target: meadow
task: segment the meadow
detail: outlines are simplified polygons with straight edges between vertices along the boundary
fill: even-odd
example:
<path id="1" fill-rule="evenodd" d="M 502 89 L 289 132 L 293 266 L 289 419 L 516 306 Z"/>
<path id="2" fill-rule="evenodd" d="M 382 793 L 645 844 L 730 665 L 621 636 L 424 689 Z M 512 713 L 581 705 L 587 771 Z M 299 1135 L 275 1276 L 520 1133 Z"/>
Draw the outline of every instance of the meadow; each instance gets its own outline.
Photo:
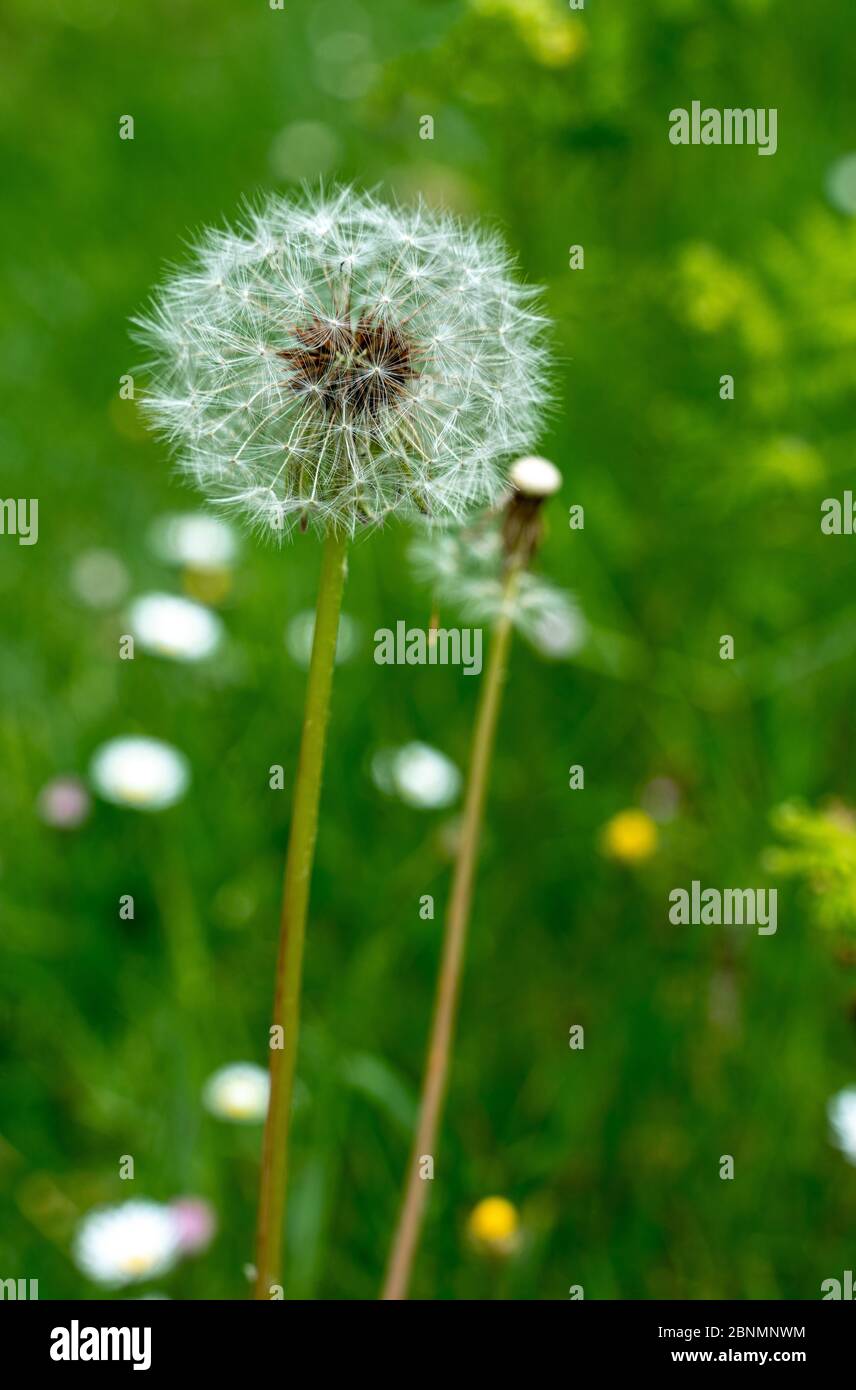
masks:
<path id="1" fill-rule="evenodd" d="M 38 543 L 0 534 L 0 1278 L 39 1279 L 40 1298 L 248 1298 L 262 1125 L 230 1122 L 204 1101 L 208 1080 L 230 1063 L 266 1064 L 281 875 L 306 676 L 306 628 L 321 557 L 311 534 L 277 547 L 235 527 L 234 551 L 205 566 L 169 544 L 169 518 L 203 510 L 122 383 L 142 376 L 129 322 L 202 226 L 232 221 L 247 198 L 335 179 L 479 220 L 501 232 L 552 319 L 553 405 L 537 450 L 562 470 L 536 569 L 573 598 L 579 626 L 565 646 L 515 638 L 492 772 L 450 1089 L 412 1294 L 419 1299 L 586 1299 L 812 1298 L 854 1264 L 856 1170 L 830 1134 L 829 1099 L 856 1082 L 856 804 L 851 671 L 856 654 L 852 527 L 823 528 L 833 498 L 852 511 L 856 366 L 856 170 L 848 12 L 833 0 L 805 9 L 782 0 L 588 0 L 582 10 L 553 0 L 329 0 L 277 10 L 263 0 L 7 0 L 2 12 L 0 390 L 1 497 L 38 500 Z M 389 779 L 391 750 L 426 744 L 464 772 L 478 684 L 460 665 L 378 664 L 377 631 L 428 627 L 433 595 L 412 569 L 412 529 L 395 521 L 351 552 L 308 933 L 286 1249 L 287 1299 L 375 1299 L 379 1295 L 414 1123 L 461 793 L 423 797 Z M 75 1260 L 75 1234 L 92 1210 L 141 1197 L 164 1203 L 194 1197 L 216 1221 L 216 1233 L 158 1278 L 106 1288 Z M 180 753 L 190 781 L 174 805 L 149 813 L 100 796 L 92 757 L 122 736 L 156 737 Z M 218 619 L 217 653 L 186 663 L 141 648 L 122 660 L 130 604 L 149 593 L 189 596 Z M 777 932 L 669 921 L 669 894 L 698 880 L 707 887 L 777 889 Z M 778 110 L 777 151 L 671 143 L 669 113 L 703 105 Z M 492 1195 L 514 1204 L 514 1250 L 474 1242 L 472 1212 Z"/>

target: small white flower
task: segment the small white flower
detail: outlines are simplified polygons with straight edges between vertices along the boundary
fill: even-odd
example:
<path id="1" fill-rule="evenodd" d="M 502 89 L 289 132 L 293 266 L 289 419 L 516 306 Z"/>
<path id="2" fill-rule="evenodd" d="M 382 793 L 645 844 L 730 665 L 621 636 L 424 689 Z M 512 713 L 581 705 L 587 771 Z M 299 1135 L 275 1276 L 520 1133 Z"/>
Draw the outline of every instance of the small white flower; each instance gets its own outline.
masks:
<path id="1" fill-rule="evenodd" d="M 73 1245 L 73 1257 L 78 1267 L 94 1281 L 109 1287 L 119 1287 L 162 1275 L 173 1267 L 178 1257 L 179 1243 L 175 1217 L 168 1206 L 145 1199 L 134 1199 L 117 1206 L 99 1208 L 88 1213 L 78 1226 Z"/>
<path id="2" fill-rule="evenodd" d="M 348 189 L 338 188 L 297 199 L 271 197 L 237 230 L 206 232 L 190 268 L 169 278 L 139 329 L 153 353 L 153 387 L 143 405 L 155 427 L 175 446 L 181 465 L 210 500 L 234 507 L 260 526 L 282 535 L 297 525 L 353 532 L 394 512 L 448 522 L 497 499 L 506 481 L 507 461 L 532 443 L 545 403 L 544 321 L 534 306 L 534 292 L 516 282 L 510 257 L 499 239 L 422 206 L 398 209 Z"/>
<path id="3" fill-rule="evenodd" d="M 304 668 L 308 668 L 310 661 L 314 634 L 315 616 L 313 610 L 306 610 L 293 618 L 289 624 L 286 634 L 286 642 L 290 653 L 295 662 Z M 357 624 L 348 614 L 340 613 L 335 660 L 337 664 L 345 662 L 352 657 L 358 645 L 359 629 Z"/>
<path id="4" fill-rule="evenodd" d="M 207 1109 L 218 1118 L 237 1123 L 263 1123 L 267 1112 L 269 1096 L 269 1074 L 267 1070 L 253 1063 L 234 1063 L 222 1067 L 209 1078 L 204 1087 L 203 1100 Z"/>
<path id="5" fill-rule="evenodd" d="M 388 795 L 396 796 L 409 805 L 421 809 L 435 809 L 449 806 L 458 797 L 462 780 L 460 772 L 456 765 L 441 752 L 421 742 L 411 742 L 398 749 L 380 750 L 372 760 L 372 774 L 377 786 Z"/>
<path id="6" fill-rule="evenodd" d="M 101 746 L 96 752 L 90 765 L 90 779 L 95 789 L 104 799 L 120 805 L 148 811 L 165 809 L 178 801 L 186 791 L 190 780 L 189 766 L 184 755 L 167 743 L 149 737 L 133 736 L 113 739 Z"/>
<path id="7" fill-rule="evenodd" d="M 856 1164 L 856 1086 L 851 1086 L 841 1091 L 831 1098 L 828 1104 L 828 1115 L 835 1142 L 851 1163 Z"/>
<path id="8" fill-rule="evenodd" d="M 151 593 L 139 597 L 131 606 L 128 616 L 130 632 L 143 649 L 180 661 L 195 662 L 210 656 L 220 644 L 223 633 L 222 621 L 205 606 L 183 597 L 162 593 Z"/>
<path id="9" fill-rule="evenodd" d="M 234 563 L 237 553 L 237 542 L 233 528 L 223 519 L 205 512 L 189 512 L 167 515 L 157 519 L 150 529 L 149 536 L 153 550 L 166 563 L 201 571 L 228 569 Z"/>
<path id="10" fill-rule="evenodd" d="M 82 553 L 75 559 L 71 571 L 71 585 L 78 597 L 88 606 L 94 608 L 109 608 L 122 600 L 127 592 L 129 584 L 128 572 L 120 557 L 111 551 L 103 549 L 92 549 Z"/>

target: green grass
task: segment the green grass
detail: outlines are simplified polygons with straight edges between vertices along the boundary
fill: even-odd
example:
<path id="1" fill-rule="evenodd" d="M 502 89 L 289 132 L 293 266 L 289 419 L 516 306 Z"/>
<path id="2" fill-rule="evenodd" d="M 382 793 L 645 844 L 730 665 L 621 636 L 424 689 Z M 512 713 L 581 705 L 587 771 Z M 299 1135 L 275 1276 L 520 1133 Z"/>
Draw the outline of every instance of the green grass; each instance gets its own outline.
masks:
<path id="1" fill-rule="evenodd" d="M 294 767 L 305 678 L 283 645 L 287 621 L 312 604 L 321 554 L 309 536 L 278 552 L 246 539 L 223 615 L 230 639 L 224 661 L 189 671 L 151 657 L 117 660 L 122 611 L 86 609 L 68 582 L 75 557 L 95 546 L 120 554 L 135 592 L 181 584 L 149 551 L 145 531 L 161 512 L 198 505 L 117 391 L 137 360 L 127 322 L 193 232 L 265 187 L 289 188 L 276 136 L 294 121 L 323 124 L 337 155 L 322 172 L 406 197 L 421 191 L 501 227 L 556 320 L 556 407 L 541 447 L 565 472 L 540 564 L 575 593 L 594 635 L 575 663 L 550 663 L 516 642 L 499 736 L 450 1094 L 414 1294 L 425 1298 L 563 1298 L 578 1283 L 589 1297 L 818 1297 L 821 1280 L 852 1266 L 856 1173 L 829 1144 L 824 1110 L 829 1093 L 856 1079 L 852 972 L 817 925 L 811 893 L 782 879 L 776 937 L 668 926 L 668 891 L 689 884 L 764 886 L 770 812 L 787 797 L 852 799 L 853 538 L 820 535 L 820 502 L 853 486 L 856 230 L 825 198 L 826 171 L 851 141 L 852 21 L 830 0 L 806 9 L 775 0 L 617 0 L 573 16 L 556 0 L 476 4 L 391 0 L 270 10 L 264 0 L 153 0 L 148 5 L 7 1 L 0 27 L 10 61 L 0 88 L 3 195 L 0 327 L 2 495 L 40 498 L 39 544 L 0 537 L 0 1020 L 3 1189 L 0 1276 L 39 1278 L 41 1297 L 96 1296 L 67 1256 L 75 1212 L 132 1195 L 204 1194 L 216 1205 L 221 1233 L 208 1254 L 157 1283 L 174 1298 L 247 1296 L 261 1132 L 218 1125 L 199 1105 L 203 1078 L 231 1059 L 265 1060 L 289 794 L 268 789 L 269 766 Z M 361 625 L 359 653 L 337 671 L 307 951 L 286 1286 L 288 1297 L 375 1298 L 398 1204 L 430 1011 L 449 868 L 441 833 L 448 815 L 404 809 L 374 789 L 368 766 L 377 747 L 420 738 L 464 764 L 476 693 L 456 670 L 377 667 L 371 658 L 376 627 L 427 623 L 430 599 L 408 576 L 406 529 L 396 526 L 353 549 L 345 608 Z M 189 756 L 194 786 L 178 808 L 149 818 L 99 803 L 85 828 L 64 836 L 38 821 L 34 800 L 48 777 L 84 769 L 101 740 L 135 730 L 169 740 Z M 690 102 L 779 108 L 779 152 L 670 146 L 667 113 Z M 653 859 L 633 872 L 599 853 L 600 828 L 658 775 L 675 780 L 682 799 Z M 463 1228 L 472 1205 L 494 1192 L 518 1203 L 528 1239 L 502 1281 L 467 1248 Z M 712 981 L 734 1001 L 731 1027 L 711 1016 Z M 346 63 L 329 36 L 361 34 Z M 719 662 L 720 634 L 735 636 L 736 661 Z M 570 764 L 585 765 L 585 791 L 568 790 Z M 585 530 L 567 529 L 570 504 L 585 506 Z M 735 1156 L 735 1181 L 719 1180 L 720 1154 Z M 585 270 L 568 269 L 570 245 L 585 245 Z M 735 401 L 719 400 L 721 374 L 735 375 Z M 118 1180 L 123 1154 L 135 1156 L 135 1183 Z M 586 1027 L 582 1053 L 566 1045 L 572 1023 Z M 122 114 L 135 116 L 134 142 L 117 138 Z M 118 899 L 134 894 L 135 920 L 119 920 Z M 423 893 L 437 896 L 435 920 L 418 916 Z M 432 143 L 417 135 L 424 113 L 436 119 Z M 568 23 L 579 53 L 560 64 Z"/>

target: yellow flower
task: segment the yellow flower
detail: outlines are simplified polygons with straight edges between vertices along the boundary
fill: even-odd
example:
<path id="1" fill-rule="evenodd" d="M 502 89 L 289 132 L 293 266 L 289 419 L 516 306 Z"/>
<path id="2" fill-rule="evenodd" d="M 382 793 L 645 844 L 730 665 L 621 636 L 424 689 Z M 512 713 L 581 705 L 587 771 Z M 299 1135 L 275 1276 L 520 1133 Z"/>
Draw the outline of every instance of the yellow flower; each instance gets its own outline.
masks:
<path id="1" fill-rule="evenodd" d="M 473 1209 L 467 1221 L 467 1233 L 470 1239 L 483 1250 L 492 1254 L 505 1255 L 512 1254 L 518 1245 L 519 1227 L 519 1216 L 516 1207 L 506 1198 L 493 1196 L 483 1199 Z"/>
<path id="2" fill-rule="evenodd" d="M 638 809 L 629 809 L 616 814 L 604 827 L 602 838 L 602 850 L 610 857 L 627 864 L 638 864 L 649 858 L 657 849 L 658 835 L 656 824 L 648 814 Z"/>

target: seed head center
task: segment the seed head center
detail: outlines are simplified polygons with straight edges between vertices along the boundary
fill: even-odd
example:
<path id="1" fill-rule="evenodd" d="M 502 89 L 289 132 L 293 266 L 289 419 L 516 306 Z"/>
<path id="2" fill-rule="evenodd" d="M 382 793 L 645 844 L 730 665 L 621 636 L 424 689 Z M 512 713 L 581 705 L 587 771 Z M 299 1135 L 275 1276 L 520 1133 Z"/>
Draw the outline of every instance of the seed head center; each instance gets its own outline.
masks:
<path id="1" fill-rule="evenodd" d="M 315 316 L 311 321 L 294 329 L 296 345 L 277 352 L 290 368 L 287 382 L 294 391 L 316 401 L 323 414 L 358 415 L 371 424 L 401 404 L 409 384 L 416 375 L 415 347 L 397 326 L 362 317 L 356 324 L 339 321 L 326 323 Z"/>

